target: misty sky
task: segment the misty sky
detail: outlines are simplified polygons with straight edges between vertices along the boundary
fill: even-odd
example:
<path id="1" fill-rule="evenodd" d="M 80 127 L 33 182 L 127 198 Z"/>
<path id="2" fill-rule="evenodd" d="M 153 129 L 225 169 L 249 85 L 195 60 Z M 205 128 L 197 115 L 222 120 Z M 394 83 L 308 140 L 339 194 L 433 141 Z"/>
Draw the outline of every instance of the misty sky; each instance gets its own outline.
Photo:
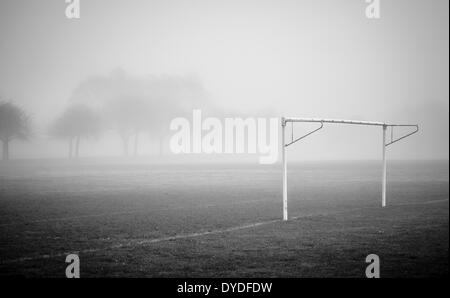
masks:
<path id="1" fill-rule="evenodd" d="M 196 76 L 208 92 L 211 101 L 224 109 L 250 114 L 270 110 L 276 116 L 315 117 L 414 123 L 421 124 L 421 133 L 389 148 L 389 158 L 418 159 L 448 158 L 449 142 L 449 94 L 448 83 L 449 77 L 448 0 L 381 0 L 381 20 L 369 20 L 364 15 L 365 0 L 257 0 L 208 0 L 162 1 L 140 0 L 81 0 L 81 20 L 67 20 L 64 13 L 66 5 L 64 0 L 1 0 L 0 5 L 0 98 L 10 99 L 24 107 L 32 114 L 37 130 L 32 142 L 12 145 L 12 157 L 37 157 L 64 156 L 65 151 L 45 135 L 45 126 L 64 109 L 78 84 L 89 76 L 106 75 L 118 67 L 135 76 L 158 75 Z M 379 158 L 381 150 L 381 129 L 354 127 L 328 127 L 289 150 L 291 158 L 314 159 L 340 159 Z M 106 146 L 100 142 L 90 145 L 95 155 L 104 152 Z"/>

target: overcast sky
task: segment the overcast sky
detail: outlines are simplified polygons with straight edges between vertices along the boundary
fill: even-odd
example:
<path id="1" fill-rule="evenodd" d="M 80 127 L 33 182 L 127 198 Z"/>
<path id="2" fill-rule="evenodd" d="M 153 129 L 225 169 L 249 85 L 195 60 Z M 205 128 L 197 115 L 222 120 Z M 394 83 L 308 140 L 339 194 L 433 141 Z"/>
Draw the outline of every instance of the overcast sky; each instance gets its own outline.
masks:
<path id="1" fill-rule="evenodd" d="M 364 0 L 256 0 L 210 0 L 159 1 L 143 0 L 81 0 L 81 19 L 67 20 L 65 13 L 65 0 L 1 0 L 0 5 L 0 98 L 12 100 L 30 111 L 37 126 L 43 127 L 64 108 L 78 83 L 92 75 L 105 75 L 118 67 L 135 76 L 154 75 L 193 75 L 198 78 L 214 102 L 225 109 L 251 114 L 263 110 L 273 111 L 273 116 L 321 117 L 394 122 L 420 123 L 421 133 L 389 149 L 389 158 L 424 159 L 448 158 L 449 142 L 448 130 L 449 116 L 449 77 L 448 0 L 381 0 L 381 20 L 368 20 L 364 13 L 366 4 Z M 328 127 L 290 150 L 293 158 L 322 159 L 376 158 L 380 156 L 381 128 Z M 36 157 L 48 155 L 50 141 L 38 134 L 30 144 L 17 144 L 11 156 Z"/>

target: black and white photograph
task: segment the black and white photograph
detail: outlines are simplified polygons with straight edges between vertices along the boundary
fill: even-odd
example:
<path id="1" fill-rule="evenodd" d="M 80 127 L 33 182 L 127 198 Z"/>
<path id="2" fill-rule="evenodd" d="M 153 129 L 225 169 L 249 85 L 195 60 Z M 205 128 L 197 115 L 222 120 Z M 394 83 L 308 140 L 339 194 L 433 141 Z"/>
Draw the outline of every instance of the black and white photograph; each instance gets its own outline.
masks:
<path id="1" fill-rule="evenodd" d="M 171 281 L 165 290 L 166 294 L 211 296 L 269 294 L 280 290 L 277 279 L 292 283 L 331 279 L 448 279 L 449 268 L 449 0 L 0 0 L 0 280 L 19 279 L 144 279 L 157 284 Z"/>

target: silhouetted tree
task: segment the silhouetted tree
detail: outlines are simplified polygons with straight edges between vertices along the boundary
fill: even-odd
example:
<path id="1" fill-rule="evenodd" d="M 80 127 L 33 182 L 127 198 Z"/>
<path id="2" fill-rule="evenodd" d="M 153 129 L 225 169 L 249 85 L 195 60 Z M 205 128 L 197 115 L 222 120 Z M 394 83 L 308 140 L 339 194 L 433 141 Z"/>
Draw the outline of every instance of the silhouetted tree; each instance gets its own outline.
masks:
<path id="1" fill-rule="evenodd" d="M 9 143 L 16 139 L 26 140 L 31 134 L 31 124 L 29 117 L 23 109 L 17 106 L 10 102 L 0 102 L 0 140 L 2 141 L 3 149 L 3 160 L 9 160 Z"/>
<path id="2" fill-rule="evenodd" d="M 123 143 L 123 153 L 126 157 L 129 153 L 129 141 L 134 137 L 134 154 L 136 157 L 138 150 L 138 140 L 141 132 L 147 132 L 149 127 L 151 124 L 152 115 L 149 103 L 142 99 L 136 97 L 122 96 L 108 102 L 107 111 L 111 127 L 116 131 L 117 131 L 121 138 Z"/>
<path id="3" fill-rule="evenodd" d="M 145 133 L 149 135 L 151 140 L 159 140 L 161 153 L 163 149 L 164 141 L 170 134 L 169 125 L 171 120 L 176 117 L 191 115 L 194 108 L 199 108 L 207 114 L 218 115 L 212 111 L 219 112 L 211 100 L 209 94 L 203 87 L 200 80 L 194 76 L 153 75 L 139 76 L 130 75 L 121 69 L 117 69 L 107 75 L 91 76 L 80 82 L 73 92 L 71 100 L 78 103 L 86 103 L 100 108 L 104 108 L 109 121 L 110 128 L 118 132 L 122 140 L 124 154 L 128 156 L 129 142 L 134 138 L 134 150 L 136 154 L 138 138 Z"/>
<path id="4" fill-rule="evenodd" d="M 100 115 L 90 108 L 84 105 L 72 105 L 51 125 L 49 132 L 54 137 L 68 140 L 69 150 L 69 158 L 74 156 L 78 158 L 79 154 L 80 138 L 98 137 L 101 134 L 103 127 Z"/>

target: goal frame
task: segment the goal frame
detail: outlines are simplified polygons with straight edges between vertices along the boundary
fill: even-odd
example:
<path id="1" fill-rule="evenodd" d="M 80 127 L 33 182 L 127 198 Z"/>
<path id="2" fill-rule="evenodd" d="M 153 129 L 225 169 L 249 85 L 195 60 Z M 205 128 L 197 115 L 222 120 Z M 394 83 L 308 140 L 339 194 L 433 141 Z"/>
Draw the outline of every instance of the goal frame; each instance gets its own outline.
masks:
<path id="1" fill-rule="evenodd" d="M 386 206 L 387 169 L 387 163 L 386 150 L 388 146 L 419 132 L 419 124 L 390 124 L 382 122 L 358 121 L 353 120 L 331 119 L 307 118 L 283 117 L 281 119 L 282 135 L 282 155 L 283 177 L 283 220 L 287 222 L 288 218 L 287 182 L 287 147 L 301 140 L 323 128 L 325 123 L 330 124 L 360 125 L 367 126 L 375 126 L 382 127 L 383 134 L 382 141 L 382 207 Z M 294 123 L 320 123 L 319 127 L 301 136 L 294 139 L 293 127 Z M 394 134 L 393 132 L 395 127 L 410 127 L 415 129 L 413 131 L 396 138 L 394 138 Z M 286 127 L 287 123 L 292 123 L 292 133 L 290 142 L 286 142 Z M 389 141 L 387 138 L 387 129 L 391 128 L 391 137 Z"/>

